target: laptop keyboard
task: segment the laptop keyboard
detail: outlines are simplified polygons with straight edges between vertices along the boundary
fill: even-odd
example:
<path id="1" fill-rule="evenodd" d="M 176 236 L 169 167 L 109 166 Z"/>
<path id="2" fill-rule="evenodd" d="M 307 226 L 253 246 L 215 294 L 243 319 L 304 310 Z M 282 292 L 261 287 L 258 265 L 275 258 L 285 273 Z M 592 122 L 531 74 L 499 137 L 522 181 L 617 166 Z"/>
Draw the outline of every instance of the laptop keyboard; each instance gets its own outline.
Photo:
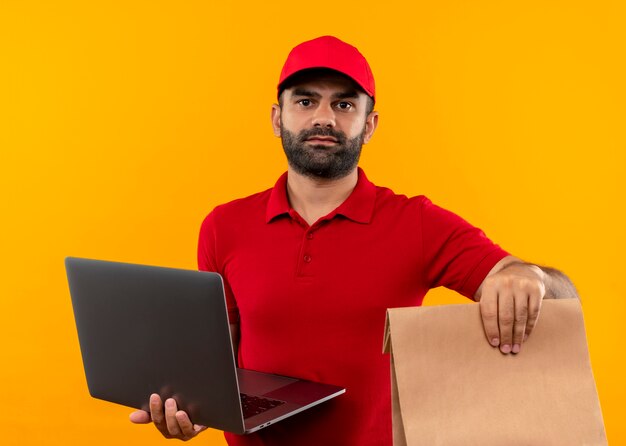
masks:
<path id="1" fill-rule="evenodd" d="M 285 403 L 284 401 L 277 400 L 255 396 L 240 393 L 242 405 L 243 414 L 244 418 L 248 418 L 266 411 L 273 408 L 281 405 Z"/>

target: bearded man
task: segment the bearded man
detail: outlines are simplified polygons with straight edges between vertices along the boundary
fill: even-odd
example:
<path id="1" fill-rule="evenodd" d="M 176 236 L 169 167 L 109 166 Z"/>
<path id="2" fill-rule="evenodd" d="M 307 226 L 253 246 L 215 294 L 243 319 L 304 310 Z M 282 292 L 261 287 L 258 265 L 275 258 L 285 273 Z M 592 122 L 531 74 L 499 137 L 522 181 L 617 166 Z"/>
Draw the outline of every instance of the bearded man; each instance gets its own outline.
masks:
<path id="1" fill-rule="evenodd" d="M 348 389 L 345 395 L 249 435 L 225 434 L 229 445 L 392 445 L 390 371 L 389 356 L 381 354 L 386 308 L 420 305 L 428 289 L 444 285 L 480 303 L 487 348 L 498 348 L 504 354 L 518 354 L 536 324 L 542 299 L 577 296 L 572 284 L 561 272 L 523 262 L 489 240 L 482 231 L 422 196 L 408 198 L 371 183 L 358 165 L 362 145 L 372 140 L 380 117 L 375 109 L 375 83 L 369 64 L 356 48 L 329 35 L 299 44 L 290 52 L 278 82 L 278 103 L 272 106 L 271 119 L 275 136 L 280 136 L 289 166 L 272 189 L 216 207 L 202 223 L 198 249 L 199 269 L 221 273 L 224 281 L 231 331 L 239 367 L 338 385 Z M 153 421 L 166 438 L 190 439 L 202 431 L 170 398 L 164 403 L 157 394 L 151 396 L 149 413 L 140 410 L 131 414 L 131 421 L 143 423 Z"/>

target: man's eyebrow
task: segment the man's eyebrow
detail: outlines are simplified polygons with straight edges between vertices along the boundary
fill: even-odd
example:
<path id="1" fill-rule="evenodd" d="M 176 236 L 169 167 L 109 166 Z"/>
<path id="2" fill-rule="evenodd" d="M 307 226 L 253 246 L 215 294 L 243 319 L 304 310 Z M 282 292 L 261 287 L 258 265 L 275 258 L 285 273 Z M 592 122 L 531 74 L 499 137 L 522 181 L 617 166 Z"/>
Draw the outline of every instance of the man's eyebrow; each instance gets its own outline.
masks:
<path id="1" fill-rule="evenodd" d="M 346 91 L 333 94 L 333 99 L 346 99 L 351 98 L 349 99 L 354 99 L 358 98 L 358 94 L 357 90 L 348 90 L 350 91 Z"/>
<path id="2" fill-rule="evenodd" d="M 292 96 L 299 96 L 316 97 L 320 97 L 322 96 L 318 93 L 302 88 L 294 88 L 293 93 L 292 91 Z"/>

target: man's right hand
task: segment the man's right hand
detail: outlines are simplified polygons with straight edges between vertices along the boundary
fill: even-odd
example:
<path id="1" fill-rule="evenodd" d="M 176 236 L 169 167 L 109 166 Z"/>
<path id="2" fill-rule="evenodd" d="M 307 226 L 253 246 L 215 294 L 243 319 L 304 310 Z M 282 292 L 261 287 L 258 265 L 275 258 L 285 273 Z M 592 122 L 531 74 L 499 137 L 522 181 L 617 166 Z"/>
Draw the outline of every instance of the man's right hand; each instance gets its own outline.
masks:
<path id="1" fill-rule="evenodd" d="M 172 398 L 167 399 L 164 405 L 159 394 L 152 394 L 150 397 L 150 413 L 140 410 L 131 413 L 129 417 L 130 421 L 137 424 L 146 424 L 152 422 L 165 438 L 174 438 L 186 441 L 194 437 L 199 433 L 206 429 L 206 426 L 192 424 L 186 412 L 177 409 L 176 401 Z"/>

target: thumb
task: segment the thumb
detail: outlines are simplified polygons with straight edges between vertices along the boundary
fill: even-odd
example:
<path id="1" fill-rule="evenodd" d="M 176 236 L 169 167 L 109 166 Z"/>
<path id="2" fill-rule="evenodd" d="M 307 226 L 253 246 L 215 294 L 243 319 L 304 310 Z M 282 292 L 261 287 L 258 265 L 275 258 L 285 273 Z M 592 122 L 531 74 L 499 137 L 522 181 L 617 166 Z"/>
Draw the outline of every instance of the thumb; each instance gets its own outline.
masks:
<path id="1" fill-rule="evenodd" d="M 129 419 L 132 423 L 141 424 L 151 423 L 151 418 L 149 413 L 145 411 L 141 410 L 138 410 L 133 412 L 129 415 Z"/>

